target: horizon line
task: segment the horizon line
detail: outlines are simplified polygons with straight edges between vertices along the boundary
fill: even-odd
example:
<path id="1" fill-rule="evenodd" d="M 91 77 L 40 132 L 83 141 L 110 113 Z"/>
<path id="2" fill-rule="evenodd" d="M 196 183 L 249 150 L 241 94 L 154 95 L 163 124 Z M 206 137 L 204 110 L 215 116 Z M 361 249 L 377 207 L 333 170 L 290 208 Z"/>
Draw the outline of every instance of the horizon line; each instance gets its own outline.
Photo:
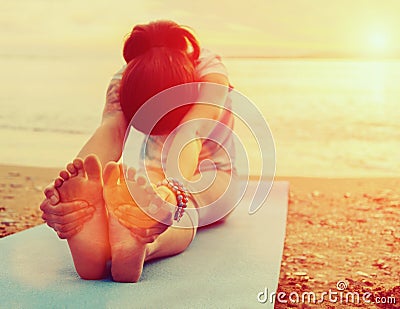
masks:
<path id="1" fill-rule="evenodd" d="M 327 60 L 331 59 L 350 60 L 354 60 L 377 61 L 381 61 L 400 60 L 400 56 L 383 56 L 361 55 L 332 55 L 328 54 L 324 55 L 325 54 L 317 55 L 236 55 L 223 55 L 223 58 L 238 59 L 316 59 Z"/>

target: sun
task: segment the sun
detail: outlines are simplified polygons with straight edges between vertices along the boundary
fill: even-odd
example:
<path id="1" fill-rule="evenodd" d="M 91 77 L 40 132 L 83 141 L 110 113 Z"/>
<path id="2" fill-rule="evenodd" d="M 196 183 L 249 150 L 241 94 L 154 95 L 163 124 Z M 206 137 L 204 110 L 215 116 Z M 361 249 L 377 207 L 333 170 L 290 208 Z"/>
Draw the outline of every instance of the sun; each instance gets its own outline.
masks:
<path id="1" fill-rule="evenodd" d="M 368 41 L 369 39 L 369 50 L 371 53 L 378 54 L 384 54 L 389 52 L 389 42 L 387 34 L 383 32 L 374 32 L 369 35 Z"/>

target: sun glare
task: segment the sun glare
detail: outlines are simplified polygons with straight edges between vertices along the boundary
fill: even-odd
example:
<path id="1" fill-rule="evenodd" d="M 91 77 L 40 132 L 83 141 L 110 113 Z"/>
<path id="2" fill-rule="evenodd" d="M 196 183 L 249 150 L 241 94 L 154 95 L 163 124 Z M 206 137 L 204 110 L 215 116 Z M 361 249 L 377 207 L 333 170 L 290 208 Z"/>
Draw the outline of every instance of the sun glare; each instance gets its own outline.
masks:
<path id="1" fill-rule="evenodd" d="M 383 54 L 389 52 L 388 39 L 387 35 L 385 33 L 379 32 L 374 32 L 376 33 L 371 33 L 369 37 L 369 49 L 372 53 L 379 54 Z"/>

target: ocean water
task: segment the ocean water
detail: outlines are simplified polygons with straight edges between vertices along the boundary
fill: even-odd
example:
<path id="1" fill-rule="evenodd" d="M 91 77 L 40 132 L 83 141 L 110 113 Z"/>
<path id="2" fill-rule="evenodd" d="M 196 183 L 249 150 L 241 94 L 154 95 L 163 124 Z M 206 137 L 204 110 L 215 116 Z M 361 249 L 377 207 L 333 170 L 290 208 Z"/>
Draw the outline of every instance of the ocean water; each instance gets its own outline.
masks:
<path id="1" fill-rule="evenodd" d="M 288 60 L 228 58 L 224 60 L 229 72 L 231 81 L 235 88 L 256 104 L 269 125 L 275 140 L 277 165 L 277 175 L 297 176 L 344 177 L 400 177 L 400 61 L 373 62 L 369 61 L 292 59 Z M 51 57 L 0 55 L 0 65 L 2 69 L 0 99 L 0 138 L 1 144 L 0 163 L 43 166 L 62 166 L 75 155 L 100 122 L 106 87 L 113 72 L 119 69 L 122 62 L 115 54 L 96 56 L 83 55 Z M 247 149 L 252 163 L 251 173 L 256 174 L 259 170 L 257 146 L 250 143 Z M 258 125 L 254 119 L 254 126 Z"/>

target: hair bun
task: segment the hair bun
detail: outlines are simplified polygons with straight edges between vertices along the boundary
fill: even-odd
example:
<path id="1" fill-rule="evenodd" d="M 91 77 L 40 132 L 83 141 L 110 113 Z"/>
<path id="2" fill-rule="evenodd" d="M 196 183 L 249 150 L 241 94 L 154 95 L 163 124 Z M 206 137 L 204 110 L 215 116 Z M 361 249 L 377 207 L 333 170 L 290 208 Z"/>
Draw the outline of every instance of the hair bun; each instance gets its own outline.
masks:
<path id="1" fill-rule="evenodd" d="M 123 52 L 123 57 L 128 64 L 133 59 L 145 53 L 153 48 L 167 48 L 179 50 L 183 52 L 189 53 L 190 46 L 193 59 L 197 59 L 199 55 L 199 46 L 197 40 L 191 32 L 183 27 L 172 21 L 156 21 L 148 24 L 135 26 L 125 42 Z"/>

